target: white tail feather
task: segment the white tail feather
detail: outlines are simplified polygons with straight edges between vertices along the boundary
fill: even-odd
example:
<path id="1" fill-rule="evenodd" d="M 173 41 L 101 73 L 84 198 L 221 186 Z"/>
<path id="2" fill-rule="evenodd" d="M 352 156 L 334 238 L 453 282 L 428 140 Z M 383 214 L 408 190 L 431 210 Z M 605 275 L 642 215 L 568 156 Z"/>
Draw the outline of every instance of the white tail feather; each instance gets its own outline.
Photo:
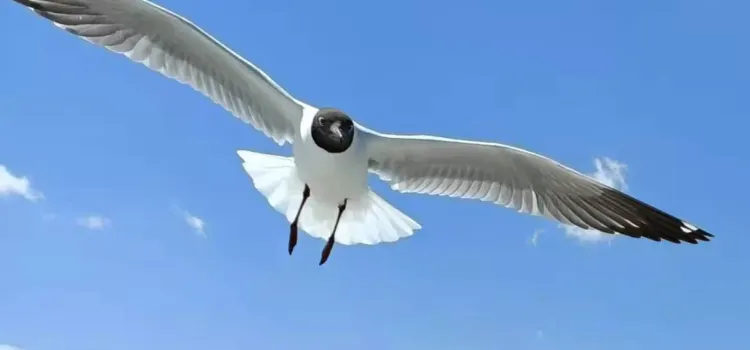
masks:
<path id="1" fill-rule="evenodd" d="M 336 242 L 344 245 L 363 244 L 372 245 L 384 242 L 394 242 L 401 238 L 410 236 L 422 226 L 385 201 L 369 189 L 366 196 L 348 199 L 346 209 L 340 220 L 336 235 Z M 239 150 L 238 155 L 243 159 L 243 167 L 250 177 L 254 185 L 266 198 L 271 206 L 284 215 L 291 224 L 302 200 L 304 184 L 297 175 L 293 158 L 271 155 Z M 299 229 L 314 237 L 327 240 L 332 232 L 338 211 L 337 206 L 318 201 L 313 190 L 301 213 L 298 225 Z"/>

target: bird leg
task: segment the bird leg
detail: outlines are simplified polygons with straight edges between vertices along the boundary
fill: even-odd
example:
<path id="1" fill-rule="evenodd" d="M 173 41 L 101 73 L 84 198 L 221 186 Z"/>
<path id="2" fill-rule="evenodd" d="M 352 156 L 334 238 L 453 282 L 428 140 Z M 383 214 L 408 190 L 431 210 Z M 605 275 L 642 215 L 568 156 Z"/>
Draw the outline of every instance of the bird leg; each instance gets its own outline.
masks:
<path id="1" fill-rule="evenodd" d="M 291 255 L 297 243 L 298 233 L 298 221 L 303 208 L 307 200 L 310 195 L 310 190 L 308 185 L 305 185 L 305 188 L 303 192 L 303 197 L 299 208 L 297 212 L 294 220 L 290 226 L 290 232 L 288 244 L 288 251 L 290 255 Z"/>
<path id="2" fill-rule="evenodd" d="M 320 265 L 324 264 L 327 260 L 330 254 L 334 244 L 335 240 L 335 234 L 340 220 L 343 213 L 346 208 L 347 202 L 346 198 L 343 203 L 338 206 L 338 215 L 336 221 L 334 225 L 333 231 L 326 244 L 322 252 L 321 260 L 319 264 Z"/>

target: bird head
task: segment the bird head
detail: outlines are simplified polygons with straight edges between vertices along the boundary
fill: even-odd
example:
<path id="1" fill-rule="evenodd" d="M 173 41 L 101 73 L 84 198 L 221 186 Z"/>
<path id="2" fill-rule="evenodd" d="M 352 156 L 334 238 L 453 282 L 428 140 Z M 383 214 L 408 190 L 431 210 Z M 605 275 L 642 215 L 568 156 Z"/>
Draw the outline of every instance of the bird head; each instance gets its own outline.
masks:
<path id="1" fill-rule="evenodd" d="M 333 109 L 322 109 L 318 111 L 313 120 L 311 133 L 314 141 L 318 146 L 330 153 L 340 153 L 345 151 L 350 147 L 353 142 L 355 131 L 354 123 L 349 116 L 339 110 Z"/>

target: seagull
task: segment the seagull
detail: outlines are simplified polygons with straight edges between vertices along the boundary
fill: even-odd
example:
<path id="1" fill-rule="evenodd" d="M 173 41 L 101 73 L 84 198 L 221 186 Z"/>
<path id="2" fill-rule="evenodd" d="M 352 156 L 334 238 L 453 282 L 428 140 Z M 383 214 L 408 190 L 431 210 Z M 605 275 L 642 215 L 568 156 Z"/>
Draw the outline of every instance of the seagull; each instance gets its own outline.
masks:
<path id="1" fill-rule="evenodd" d="M 373 192 L 368 185 L 368 174 L 375 174 L 397 192 L 463 198 L 489 202 L 527 214 L 545 217 L 563 224 L 606 233 L 673 243 L 707 241 L 713 236 L 700 228 L 595 180 L 547 157 L 508 145 L 424 135 L 400 135 L 377 132 L 358 123 L 341 109 L 313 106 L 292 96 L 259 68 L 224 45 L 184 17 L 147 0 L 13 0 L 76 36 L 128 58 L 200 92 L 238 118 L 262 132 L 281 146 L 291 143 L 293 156 L 288 157 L 238 150 L 242 165 L 254 186 L 275 210 L 284 215 L 290 224 L 287 252 L 291 255 L 297 243 L 299 227 L 309 235 L 326 241 L 319 265 L 327 261 L 335 243 L 346 245 L 392 242 L 411 235 L 422 226 Z"/>

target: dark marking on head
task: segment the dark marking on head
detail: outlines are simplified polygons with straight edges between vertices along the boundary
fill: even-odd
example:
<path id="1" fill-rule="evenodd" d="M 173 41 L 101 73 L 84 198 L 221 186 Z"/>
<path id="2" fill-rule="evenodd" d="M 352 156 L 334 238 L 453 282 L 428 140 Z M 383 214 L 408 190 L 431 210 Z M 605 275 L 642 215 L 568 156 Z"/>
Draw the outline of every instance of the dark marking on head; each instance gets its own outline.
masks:
<path id="1" fill-rule="evenodd" d="M 321 108 L 314 117 L 311 128 L 311 135 L 316 145 L 330 153 L 341 153 L 347 150 L 353 142 L 355 131 L 353 122 L 349 116 L 339 110 L 331 108 Z"/>

